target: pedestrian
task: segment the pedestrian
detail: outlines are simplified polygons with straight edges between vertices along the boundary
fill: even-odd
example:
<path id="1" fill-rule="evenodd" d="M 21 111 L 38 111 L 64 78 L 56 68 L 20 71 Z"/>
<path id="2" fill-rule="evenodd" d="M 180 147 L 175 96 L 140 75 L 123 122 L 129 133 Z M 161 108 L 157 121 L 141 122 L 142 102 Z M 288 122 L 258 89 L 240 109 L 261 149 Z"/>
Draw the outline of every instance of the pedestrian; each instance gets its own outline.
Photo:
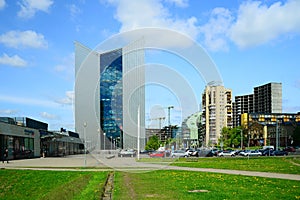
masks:
<path id="1" fill-rule="evenodd" d="M 3 164 L 6 159 L 7 163 L 9 163 L 8 158 L 8 150 L 7 147 L 4 151 L 3 158 Z"/>

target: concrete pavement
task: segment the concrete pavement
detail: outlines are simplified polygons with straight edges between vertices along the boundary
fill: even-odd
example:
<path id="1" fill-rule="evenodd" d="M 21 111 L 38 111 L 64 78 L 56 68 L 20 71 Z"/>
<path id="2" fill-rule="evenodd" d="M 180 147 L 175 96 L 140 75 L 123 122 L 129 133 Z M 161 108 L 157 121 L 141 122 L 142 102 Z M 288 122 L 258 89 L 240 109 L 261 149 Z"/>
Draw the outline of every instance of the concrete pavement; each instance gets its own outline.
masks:
<path id="1" fill-rule="evenodd" d="M 170 163 L 162 164 L 156 164 L 150 163 L 136 162 L 136 158 L 120 158 L 114 155 L 109 156 L 105 155 L 88 154 L 86 155 L 75 155 L 63 157 L 51 157 L 30 159 L 18 160 L 13 160 L 8 163 L 0 163 L 0 168 L 5 169 L 26 169 L 49 170 L 74 170 L 72 171 L 81 170 L 92 171 L 109 170 L 125 171 L 136 172 L 142 172 L 156 170 L 180 170 L 195 171 L 204 172 L 219 173 L 252 176 L 283 179 L 294 180 L 300 181 L 300 175 L 288 174 L 284 174 L 265 172 L 244 171 L 238 170 L 215 169 L 207 168 L 194 168 L 171 166 L 167 165 Z"/>

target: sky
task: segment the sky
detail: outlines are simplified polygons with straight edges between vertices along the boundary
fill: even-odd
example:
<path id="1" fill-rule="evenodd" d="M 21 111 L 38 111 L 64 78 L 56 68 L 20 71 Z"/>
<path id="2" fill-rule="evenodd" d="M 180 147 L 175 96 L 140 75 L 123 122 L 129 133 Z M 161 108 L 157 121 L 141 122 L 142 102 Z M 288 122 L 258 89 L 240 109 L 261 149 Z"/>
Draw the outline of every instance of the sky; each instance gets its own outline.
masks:
<path id="1" fill-rule="evenodd" d="M 282 82 L 283 112 L 295 113 L 300 111 L 300 15 L 300 0 L 274 0 L 254 1 L 234 0 L 230 1 L 218 0 L 122 0 L 58 0 L 0 0 L 0 116 L 16 117 L 25 116 L 48 123 L 50 130 L 58 130 L 61 126 L 71 131 L 75 129 L 73 108 L 74 92 L 74 42 L 78 41 L 92 49 L 113 35 L 140 28 L 167 28 L 182 33 L 199 44 L 213 61 L 222 77 L 224 86 L 231 89 L 234 96 L 253 93 L 253 88 L 270 82 Z M 171 123 L 179 125 L 185 116 L 181 116 L 182 111 L 180 103 L 174 94 L 167 88 L 149 84 L 146 88 L 146 118 L 148 126 L 155 125 L 152 119 L 161 115 L 166 115 L 166 107 L 173 105 Z M 200 76 L 195 76 L 192 67 L 185 61 L 167 53 L 155 50 L 146 52 L 146 62 L 160 64 L 173 67 L 179 73 L 189 81 L 199 104 L 201 103 L 201 96 L 206 84 Z"/>

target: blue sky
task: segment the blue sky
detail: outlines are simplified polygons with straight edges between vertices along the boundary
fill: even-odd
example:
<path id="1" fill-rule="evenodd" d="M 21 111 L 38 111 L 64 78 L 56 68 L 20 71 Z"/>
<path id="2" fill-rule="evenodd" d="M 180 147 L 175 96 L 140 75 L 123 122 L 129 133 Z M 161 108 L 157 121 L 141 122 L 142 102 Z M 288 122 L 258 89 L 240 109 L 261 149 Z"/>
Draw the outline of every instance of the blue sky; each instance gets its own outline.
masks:
<path id="1" fill-rule="evenodd" d="M 178 0 L 155 0 L 151 1 L 127 0 L 80 0 L 74 1 L 34 0 L 0 0 L 0 116 L 26 116 L 49 123 L 49 129 L 66 128 L 70 130 L 74 130 L 74 121 L 72 104 L 74 95 L 74 41 L 79 41 L 92 49 L 112 35 L 139 28 L 148 27 L 168 28 L 187 35 L 199 43 L 207 52 L 216 65 L 223 79 L 225 87 L 232 89 L 234 95 L 240 95 L 252 93 L 254 87 L 270 82 L 283 82 L 283 112 L 295 113 L 300 111 L 300 65 L 300 0 L 279 1 L 275 0 L 251 1 L 235 0 L 231 1 L 217 0 L 200 0 L 196 1 Z M 158 104 L 162 106 L 174 105 L 171 121 L 174 125 L 180 123 L 180 105 L 176 103 L 176 98 L 168 93 L 165 89 L 150 85 L 148 91 L 162 92 L 167 94 L 157 98 L 148 94 L 147 99 L 146 118 L 150 118 L 150 108 Z M 173 61 L 165 54 L 149 52 L 145 61 L 177 66 L 178 71 L 186 64 L 182 61 Z M 200 104 L 201 96 L 205 86 L 204 80 L 191 78 L 194 91 Z M 186 72 L 185 76 L 193 72 Z"/>

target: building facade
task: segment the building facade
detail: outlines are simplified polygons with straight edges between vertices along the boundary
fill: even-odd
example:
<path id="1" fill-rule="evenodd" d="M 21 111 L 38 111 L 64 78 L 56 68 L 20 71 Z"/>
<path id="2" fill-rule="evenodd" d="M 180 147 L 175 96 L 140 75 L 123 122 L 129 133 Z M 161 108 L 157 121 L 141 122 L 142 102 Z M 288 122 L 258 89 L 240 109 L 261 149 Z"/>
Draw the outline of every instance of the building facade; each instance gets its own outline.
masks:
<path id="1" fill-rule="evenodd" d="M 47 129 L 48 125 L 42 122 L 37 121 L 29 118 L 18 118 L 0 117 L 0 143 L 1 159 L 5 149 L 7 148 L 9 153 L 8 159 L 10 160 L 12 159 L 31 158 L 40 156 L 40 138 L 39 129 Z"/>
<path id="2" fill-rule="evenodd" d="M 75 43 L 75 71 L 76 75 L 75 88 L 75 129 L 87 143 L 91 143 L 89 146 L 99 149 L 117 148 L 137 148 L 138 138 L 140 143 L 140 148 L 144 148 L 145 144 L 145 93 L 144 84 L 145 80 L 144 61 L 144 52 L 142 49 L 143 45 L 140 40 L 125 47 L 105 52 L 98 52 L 90 49 L 78 43 Z"/>
<path id="3" fill-rule="evenodd" d="M 235 101 L 233 104 L 233 127 L 237 127 L 241 125 L 241 114 L 246 113 L 253 113 L 254 111 L 254 95 L 252 94 L 248 94 L 250 95 L 237 96 L 235 97 Z"/>
<path id="4" fill-rule="evenodd" d="M 25 117 L 17 117 L 13 118 L 9 117 L 0 117 L 0 152 L 1 154 L 0 159 L 2 159 L 3 152 L 7 148 L 9 153 L 8 158 L 9 160 L 20 159 L 33 158 L 43 156 L 60 156 L 84 153 L 84 145 L 80 139 L 78 134 L 74 132 L 68 131 L 61 129 L 61 131 L 48 131 L 48 124 L 40 121 Z"/>
<path id="5" fill-rule="evenodd" d="M 272 82 L 261 86 L 255 87 L 254 88 L 254 94 L 245 95 L 241 96 L 237 96 L 235 97 L 235 101 L 233 104 L 233 123 L 234 127 L 242 126 L 241 125 L 241 115 L 245 113 L 281 113 L 282 111 L 282 84 L 280 83 L 276 83 Z"/>
<path id="6" fill-rule="evenodd" d="M 226 89 L 223 85 L 218 85 L 208 84 L 205 89 L 202 95 L 202 121 L 204 125 L 205 132 L 204 136 L 205 146 L 208 146 L 218 144 L 221 133 L 223 127 L 233 127 L 232 116 L 232 93 L 230 89 Z"/>
<path id="7" fill-rule="evenodd" d="M 274 82 L 259 86 L 254 88 L 254 112 L 257 113 L 282 113 L 282 84 L 280 83 L 275 83 Z"/>
<path id="8" fill-rule="evenodd" d="M 241 119 L 242 119 L 241 123 L 245 130 L 247 130 L 247 134 L 249 145 L 250 146 L 268 145 L 272 145 L 276 147 L 285 147 L 293 145 L 293 138 L 292 138 L 295 128 L 300 125 L 300 113 L 295 114 L 289 113 L 243 113 Z"/>

